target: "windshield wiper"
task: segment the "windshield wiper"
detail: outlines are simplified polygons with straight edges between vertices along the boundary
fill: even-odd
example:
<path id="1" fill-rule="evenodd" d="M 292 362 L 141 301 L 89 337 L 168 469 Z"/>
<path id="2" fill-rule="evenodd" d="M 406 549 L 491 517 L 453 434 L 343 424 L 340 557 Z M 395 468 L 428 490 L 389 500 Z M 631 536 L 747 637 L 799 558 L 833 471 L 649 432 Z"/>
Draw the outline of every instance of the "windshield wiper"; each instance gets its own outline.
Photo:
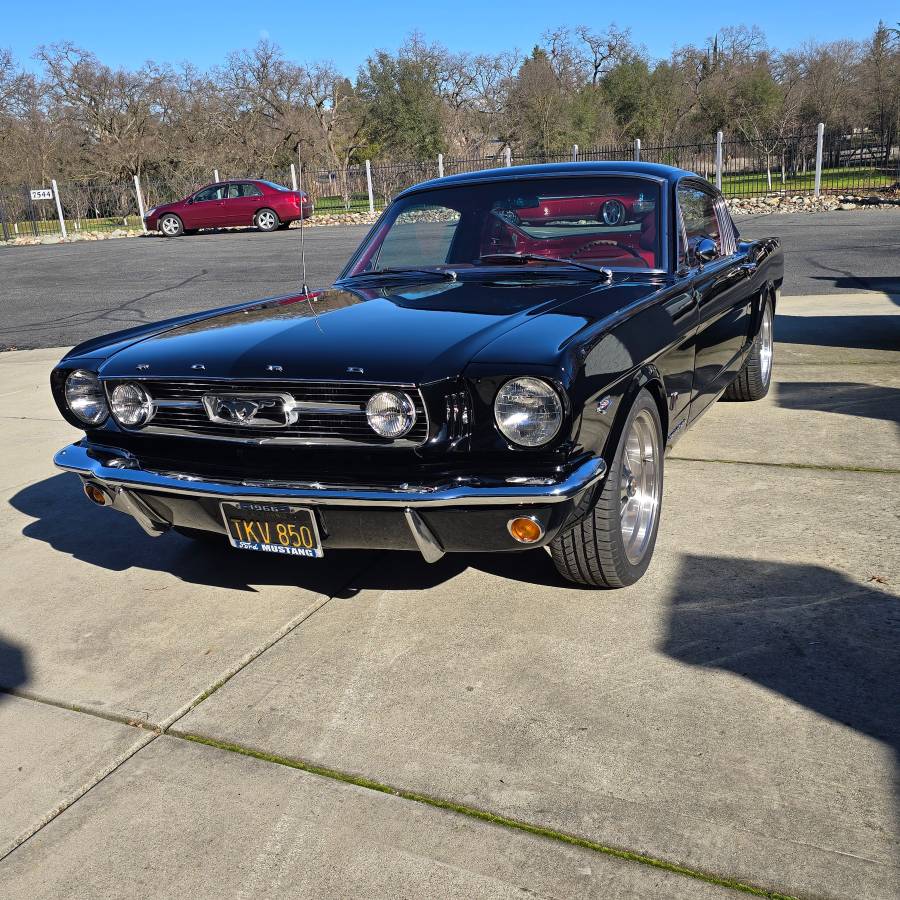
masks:
<path id="1" fill-rule="evenodd" d="M 532 261 L 557 263 L 572 266 L 602 274 L 608 280 L 612 280 L 613 274 L 611 269 L 593 265 L 571 258 L 561 258 L 531 253 L 493 253 L 484 255 L 479 259 L 479 263 L 519 263 L 523 264 Z"/>
<path id="2" fill-rule="evenodd" d="M 452 270 L 417 268 L 393 267 L 385 267 L 387 268 L 375 269 L 366 271 L 355 274 L 350 278 L 357 278 L 370 276 L 389 275 L 422 274 L 438 276 L 447 280 L 457 281 L 457 273 Z"/>

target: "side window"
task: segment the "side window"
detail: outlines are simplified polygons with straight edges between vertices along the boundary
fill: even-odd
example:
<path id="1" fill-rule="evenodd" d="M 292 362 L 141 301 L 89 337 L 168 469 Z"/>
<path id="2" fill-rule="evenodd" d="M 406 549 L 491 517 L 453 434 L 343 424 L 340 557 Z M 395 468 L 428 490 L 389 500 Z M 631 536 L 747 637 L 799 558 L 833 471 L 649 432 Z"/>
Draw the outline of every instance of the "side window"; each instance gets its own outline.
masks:
<path id="1" fill-rule="evenodd" d="M 721 233 L 716 207 L 717 201 L 713 195 L 697 187 L 684 185 L 678 187 L 677 194 L 678 203 L 684 224 L 689 260 L 698 241 L 703 238 L 708 238 L 714 241 L 719 249 L 719 256 L 723 253 Z"/>
<path id="2" fill-rule="evenodd" d="M 247 197 L 261 196 L 262 192 L 254 185 L 249 183 L 233 183 L 228 186 L 227 199 L 233 199 Z"/>
<path id="3" fill-rule="evenodd" d="M 218 185 L 203 190 L 194 195 L 194 202 L 203 202 L 223 199 L 226 186 L 222 185 Z"/>
<path id="4" fill-rule="evenodd" d="M 425 204 L 403 210 L 385 237 L 373 266 L 378 268 L 397 267 L 416 267 L 441 265 L 447 262 L 448 254 L 460 220 L 460 212 L 444 206 Z"/>

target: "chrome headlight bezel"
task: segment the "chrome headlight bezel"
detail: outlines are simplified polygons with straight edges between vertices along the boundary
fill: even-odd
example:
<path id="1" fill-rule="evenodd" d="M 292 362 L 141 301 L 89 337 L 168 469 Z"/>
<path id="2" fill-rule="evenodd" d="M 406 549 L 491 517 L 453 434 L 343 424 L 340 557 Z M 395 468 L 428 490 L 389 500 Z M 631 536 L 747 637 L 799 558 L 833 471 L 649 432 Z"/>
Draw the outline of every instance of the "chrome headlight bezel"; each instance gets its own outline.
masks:
<path id="1" fill-rule="evenodd" d="M 134 382 L 121 382 L 113 387 L 109 393 L 109 405 L 111 414 L 115 422 L 124 428 L 136 429 L 145 426 L 155 414 L 155 406 L 151 397 L 145 388 L 141 384 Z"/>
<path id="2" fill-rule="evenodd" d="M 416 421 L 416 409 L 412 398 L 405 392 L 394 390 L 385 390 L 375 393 L 366 403 L 366 417 L 369 425 L 378 436 L 390 440 L 401 439 L 411 431 Z"/>
<path id="3" fill-rule="evenodd" d="M 556 387 L 546 379 L 535 376 L 520 376 L 506 380 L 496 394 L 493 405 L 495 422 L 499 431 L 506 439 L 516 446 L 530 449 L 547 446 L 559 433 L 564 420 L 565 408 L 562 397 Z M 534 417 L 527 431 L 522 428 L 529 416 Z"/>
<path id="4" fill-rule="evenodd" d="M 89 427 L 98 427 L 106 421 L 110 414 L 109 405 L 101 382 L 98 375 L 90 370 L 78 368 L 69 373 L 65 379 L 62 392 L 68 411 L 82 424 Z"/>

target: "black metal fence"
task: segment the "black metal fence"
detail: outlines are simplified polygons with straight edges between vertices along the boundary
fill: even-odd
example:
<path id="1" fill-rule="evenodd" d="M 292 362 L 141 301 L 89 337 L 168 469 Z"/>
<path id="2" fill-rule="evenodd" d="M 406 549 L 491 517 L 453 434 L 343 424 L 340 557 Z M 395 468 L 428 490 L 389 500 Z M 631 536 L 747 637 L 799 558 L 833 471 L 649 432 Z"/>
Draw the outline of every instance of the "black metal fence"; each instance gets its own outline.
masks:
<path id="1" fill-rule="evenodd" d="M 502 166 L 550 162 L 635 159 L 677 166 L 700 174 L 715 183 L 718 174 L 725 197 L 754 197 L 772 194 L 809 196 L 815 193 L 817 134 L 814 130 L 777 138 L 750 139 L 733 137 L 690 144 L 639 147 L 637 142 L 583 149 L 574 147 L 567 154 L 516 156 L 504 147 L 489 155 L 402 162 L 374 163 L 370 166 L 372 205 L 378 211 L 404 188 L 435 177 Z M 369 211 L 369 179 L 364 164 L 335 169 L 305 166 L 249 171 L 205 170 L 199 166 L 174 164 L 141 175 L 140 184 L 145 208 L 179 199 L 217 178 L 257 177 L 292 187 L 296 183 L 311 196 L 318 215 Z M 827 194 L 869 194 L 900 183 L 900 149 L 859 128 L 850 133 L 824 132 L 819 192 Z M 108 181 L 66 180 L 57 184 L 67 232 L 109 233 L 119 229 L 141 229 L 137 195 L 133 178 Z M 50 188 L 50 184 L 0 187 L 0 240 L 61 233 L 55 199 L 31 199 L 31 189 Z M 716 169 L 721 152 L 721 173 Z"/>

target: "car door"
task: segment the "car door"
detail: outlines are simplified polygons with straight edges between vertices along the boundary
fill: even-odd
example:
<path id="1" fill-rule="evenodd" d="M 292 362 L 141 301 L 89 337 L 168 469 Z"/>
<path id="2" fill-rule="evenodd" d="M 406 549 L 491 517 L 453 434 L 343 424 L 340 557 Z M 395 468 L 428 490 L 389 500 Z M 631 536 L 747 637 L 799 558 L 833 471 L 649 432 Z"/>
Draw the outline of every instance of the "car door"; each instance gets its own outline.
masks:
<path id="1" fill-rule="evenodd" d="M 231 226 L 244 226 L 253 224 L 255 213 L 258 205 L 257 201 L 262 192 L 254 184 L 247 182 L 233 182 L 228 185 L 226 194 L 223 203 L 224 209 L 223 224 Z"/>
<path id="2" fill-rule="evenodd" d="M 227 185 L 223 184 L 207 186 L 191 197 L 191 203 L 185 207 L 184 224 L 186 228 L 199 228 L 218 227 L 224 224 L 224 198 Z"/>
<path id="3" fill-rule="evenodd" d="M 692 270 L 695 297 L 698 302 L 698 328 L 695 340 L 694 379 L 691 408 L 691 419 L 695 418 L 727 387 L 739 368 L 749 333 L 752 309 L 747 306 L 747 275 L 740 265 L 747 260 L 737 247 L 730 219 L 723 218 L 721 200 L 711 188 L 694 181 L 681 181 L 676 191 L 678 211 L 683 226 L 681 254 L 685 257 L 681 262 Z M 698 243 L 706 238 L 715 244 L 715 258 L 703 261 L 696 256 Z"/>

